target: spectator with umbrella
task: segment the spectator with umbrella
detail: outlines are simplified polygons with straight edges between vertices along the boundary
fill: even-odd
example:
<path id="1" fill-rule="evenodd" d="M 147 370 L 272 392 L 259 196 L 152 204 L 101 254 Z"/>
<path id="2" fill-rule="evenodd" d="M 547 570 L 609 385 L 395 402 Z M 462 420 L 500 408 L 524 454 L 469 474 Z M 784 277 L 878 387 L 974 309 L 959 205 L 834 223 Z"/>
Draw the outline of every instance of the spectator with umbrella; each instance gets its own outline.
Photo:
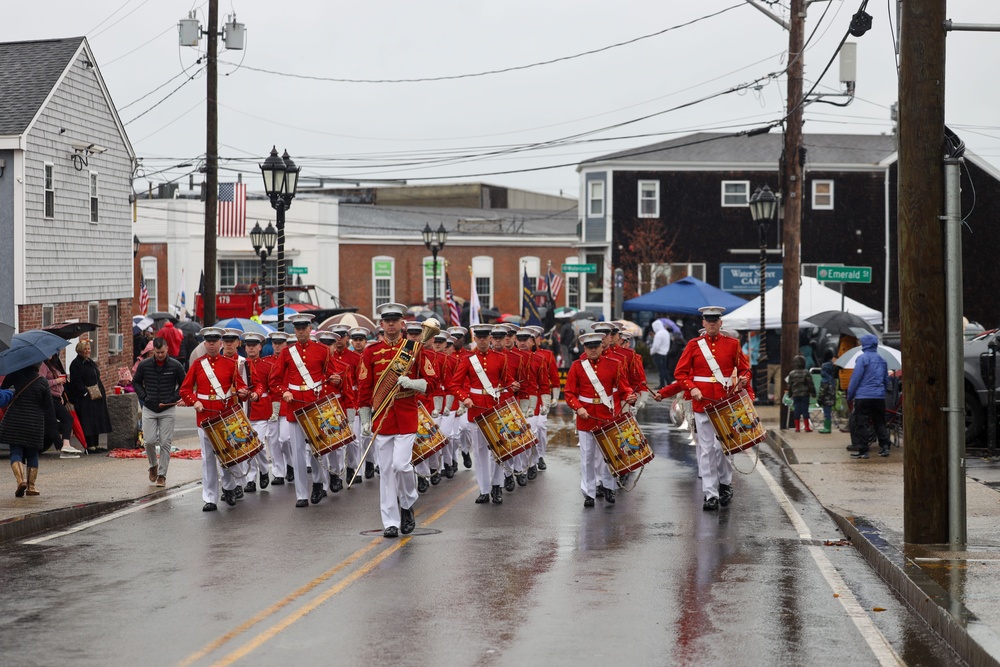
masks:
<path id="1" fill-rule="evenodd" d="M 106 393 L 97 364 L 91 358 L 91 346 L 89 340 L 81 340 L 76 346 L 77 356 L 70 365 L 70 381 L 66 386 L 71 401 L 74 405 L 85 435 L 86 447 L 89 452 L 95 451 L 99 444 L 99 436 L 103 433 L 110 433 L 112 429 L 107 403 Z"/>
<path id="2" fill-rule="evenodd" d="M 40 373 L 48 382 L 53 401 L 54 421 L 47 423 L 47 438 L 60 453 L 60 458 L 68 459 L 79 458 L 81 451 L 73 447 L 70 441 L 74 424 L 72 416 L 66 406 L 65 385 L 67 381 L 66 372 L 57 352 L 40 366 Z"/>

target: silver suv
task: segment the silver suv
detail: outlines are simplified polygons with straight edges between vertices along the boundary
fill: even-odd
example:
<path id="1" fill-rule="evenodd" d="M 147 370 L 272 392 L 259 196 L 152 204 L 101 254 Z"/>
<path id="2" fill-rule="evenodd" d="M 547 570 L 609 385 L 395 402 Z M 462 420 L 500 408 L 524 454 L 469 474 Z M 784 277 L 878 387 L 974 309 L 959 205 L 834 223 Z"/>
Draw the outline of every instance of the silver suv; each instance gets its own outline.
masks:
<path id="1" fill-rule="evenodd" d="M 965 400 L 966 430 L 966 444 L 971 443 L 985 431 L 987 412 L 987 390 L 981 367 L 981 355 L 989 351 L 989 344 L 994 341 L 997 349 L 997 388 L 996 399 L 1000 404 L 1000 330 L 992 330 L 980 334 L 965 343 L 964 352 Z"/>

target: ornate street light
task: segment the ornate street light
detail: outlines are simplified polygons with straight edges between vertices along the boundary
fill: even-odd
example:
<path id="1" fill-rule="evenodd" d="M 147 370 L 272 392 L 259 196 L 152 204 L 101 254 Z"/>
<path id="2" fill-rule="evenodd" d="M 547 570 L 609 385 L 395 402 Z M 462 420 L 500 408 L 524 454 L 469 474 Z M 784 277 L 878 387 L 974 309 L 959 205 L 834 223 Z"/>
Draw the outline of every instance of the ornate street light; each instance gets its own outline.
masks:
<path id="1" fill-rule="evenodd" d="M 268 305 L 266 289 L 267 275 L 267 265 L 266 261 L 268 257 L 273 251 L 275 246 L 277 235 L 276 230 L 270 222 L 266 230 L 262 230 L 258 221 L 254 228 L 250 233 L 251 242 L 255 252 L 261 258 L 261 273 L 259 282 L 261 294 L 261 311 L 266 310 Z"/>
<path id="2" fill-rule="evenodd" d="M 133 239 L 133 253 L 134 259 L 137 255 L 140 247 L 140 241 L 135 233 Z"/>
<path id="3" fill-rule="evenodd" d="M 767 249 L 766 228 L 767 222 L 774 218 L 778 207 L 777 198 L 766 184 L 763 188 L 758 188 L 748 202 L 752 219 L 759 225 L 760 264 L 759 268 L 760 310 L 760 319 L 758 335 L 758 362 L 755 371 L 755 392 L 758 404 L 768 404 L 768 368 L 766 344 L 765 311 L 765 295 L 766 289 Z"/>
<path id="4" fill-rule="evenodd" d="M 277 236 L 278 305 L 278 318 L 279 326 L 283 326 L 284 316 L 285 292 L 287 273 L 284 263 L 284 235 L 285 211 L 289 208 L 296 193 L 298 175 L 300 170 L 291 159 L 286 149 L 280 158 L 274 146 L 269 155 L 260 166 L 266 191 L 272 207 L 276 210 Z"/>
<path id="5" fill-rule="evenodd" d="M 438 262 L 437 258 L 440 251 L 446 245 L 448 233 L 442 222 L 436 231 L 431 228 L 429 224 L 426 224 L 422 232 L 423 240 L 426 248 L 432 252 L 433 264 L 433 306 L 432 310 L 439 315 L 438 310 Z"/>

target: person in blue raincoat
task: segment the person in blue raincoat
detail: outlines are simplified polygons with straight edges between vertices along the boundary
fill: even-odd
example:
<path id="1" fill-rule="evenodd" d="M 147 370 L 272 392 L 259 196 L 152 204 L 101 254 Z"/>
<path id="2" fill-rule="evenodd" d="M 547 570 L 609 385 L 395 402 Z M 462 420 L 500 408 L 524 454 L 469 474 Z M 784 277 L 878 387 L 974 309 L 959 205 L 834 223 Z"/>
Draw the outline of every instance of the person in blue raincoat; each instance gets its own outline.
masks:
<path id="1" fill-rule="evenodd" d="M 890 439 L 885 423 L 885 394 L 891 385 L 887 364 L 877 352 L 878 340 L 872 333 L 861 337 L 862 354 L 857 358 L 847 392 L 847 397 L 849 404 L 853 403 L 855 421 L 851 431 L 852 443 L 857 449 L 850 456 L 856 459 L 869 459 L 868 451 L 869 445 L 867 435 L 871 431 L 866 427 L 869 421 L 876 434 L 880 447 L 879 455 L 884 457 L 889 455 Z"/>

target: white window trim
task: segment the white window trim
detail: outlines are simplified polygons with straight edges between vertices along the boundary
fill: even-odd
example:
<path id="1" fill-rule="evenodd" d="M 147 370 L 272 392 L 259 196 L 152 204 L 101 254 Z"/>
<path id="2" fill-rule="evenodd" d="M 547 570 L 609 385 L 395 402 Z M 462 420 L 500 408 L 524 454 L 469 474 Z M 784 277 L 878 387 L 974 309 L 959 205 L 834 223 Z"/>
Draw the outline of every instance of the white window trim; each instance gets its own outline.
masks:
<path id="1" fill-rule="evenodd" d="M 55 174 L 54 163 L 43 163 L 43 219 L 54 219 L 55 199 Z M 46 194 L 51 191 L 53 202 L 51 215 L 46 215 Z M 51 183 L 47 183 L 48 179 L 46 172 L 51 171 Z"/>
<path id="2" fill-rule="evenodd" d="M 100 301 L 88 301 L 87 317 L 87 321 L 95 324 L 99 321 L 100 311 Z M 98 343 L 98 336 L 96 332 L 91 332 L 88 336 L 92 350 L 92 357 L 96 362 L 99 358 L 100 351 L 100 347 Z M 92 313 L 97 316 L 92 317 Z"/>
<path id="3" fill-rule="evenodd" d="M 637 216 L 640 218 L 659 218 L 660 212 L 660 182 L 655 180 L 639 180 L 637 187 Z M 654 203 L 655 205 L 653 213 L 643 213 L 643 185 L 654 185 Z"/>
<path id="4" fill-rule="evenodd" d="M 720 199 L 722 207 L 739 207 L 744 208 L 749 206 L 749 199 L 751 195 L 750 188 L 750 182 L 747 180 L 722 180 L 720 188 Z M 726 184 L 741 184 L 745 186 L 746 192 L 746 201 L 739 204 L 726 203 Z"/>
<path id="5" fill-rule="evenodd" d="M 431 267 L 433 266 L 433 256 L 425 256 L 421 266 L 422 271 L 421 276 L 423 284 L 423 298 L 425 303 L 430 303 L 434 299 L 433 284 L 433 271 Z M 439 302 L 444 301 L 445 283 L 445 272 L 446 260 L 442 255 L 438 255 L 437 277 L 438 281 L 437 297 Z M 431 275 L 427 274 L 430 269 Z"/>
<path id="6" fill-rule="evenodd" d="M 389 279 L 389 303 L 395 303 L 395 273 L 396 263 L 394 257 L 386 256 L 376 256 L 372 258 L 371 270 L 372 272 L 372 295 L 371 299 L 372 307 L 372 313 L 377 315 L 377 308 L 376 304 L 377 294 L 377 281 Z M 389 261 L 391 269 L 390 276 L 376 276 L 374 266 L 376 261 L 382 262 Z M 379 318 L 373 317 L 374 321 Z"/>
<path id="7" fill-rule="evenodd" d="M 820 179 L 812 181 L 811 194 L 811 202 L 813 210 L 833 210 L 835 201 L 835 182 L 831 179 Z M 817 184 L 829 184 L 830 188 L 829 197 L 831 202 L 827 205 L 823 204 L 817 204 Z"/>
<path id="8" fill-rule="evenodd" d="M 605 218 L 606 210 L 605 202 L 606 200 L 606 182 L 603 180 L 592 180 L 588 182 L 588 191 L 586 217 L 591 218 Z M 601 202 L 601 213 L 592 213 L 592 208 L 591 203 L 598 200 Z M 602 193 L 600 198 L 596 198 L 593 191 L 596 185 L 601 185 Z"/>
<path id="9" fill-rule="evenodd" d="M 495 264 L 492 256 L 477 256 L 472 258 L 473 273 L 470 278 L 473 282 L 478 278 L 488 278 L 490 282 L 490 288 L 488 304 L 484 307 L 494 308 L 496 288 L 496 283 L 494 273 Z M 489 268 L 489 272 L 477 271 L 477 264 L 485 264 L 488 262 Z M 477 298 L 483 296 L 477 292 Z"/>
<path id="10" fill-rule="evenodd" d="M 55 323 L 55 308 L 54 304 L 43 304 L 42 309 L 43 309 L 42 324 L 43 327 L 51 325 Z M 50 317 L 46 317 L 47 311 L 50 315 Z M 47 319 L 51 321 L 46 322 Z"/>
<path id="11" fill-rule="evenodd" d="M 156 256 L 147 255 L 139 258 L 140 271 L 142 278 L 146 281 L 149 298 L 148 312 L 156 312 L 159 310 L 158 295 L 158 260 Z M 152 289 L 149 289 L 150 285 L 150 280 L 153 280 Z"/>
<path id="12" fill-rule="evenodd" d="M 100 219 L 99 192 L 100 191 L 99 178 L 99 172 L 94 171 L 90 171 L 88 179 L 88 218 L 92 224 L 97 224 Z M 93 212 L 93 206 L 97 200 L 97 220 L 94 219 Z"/>

